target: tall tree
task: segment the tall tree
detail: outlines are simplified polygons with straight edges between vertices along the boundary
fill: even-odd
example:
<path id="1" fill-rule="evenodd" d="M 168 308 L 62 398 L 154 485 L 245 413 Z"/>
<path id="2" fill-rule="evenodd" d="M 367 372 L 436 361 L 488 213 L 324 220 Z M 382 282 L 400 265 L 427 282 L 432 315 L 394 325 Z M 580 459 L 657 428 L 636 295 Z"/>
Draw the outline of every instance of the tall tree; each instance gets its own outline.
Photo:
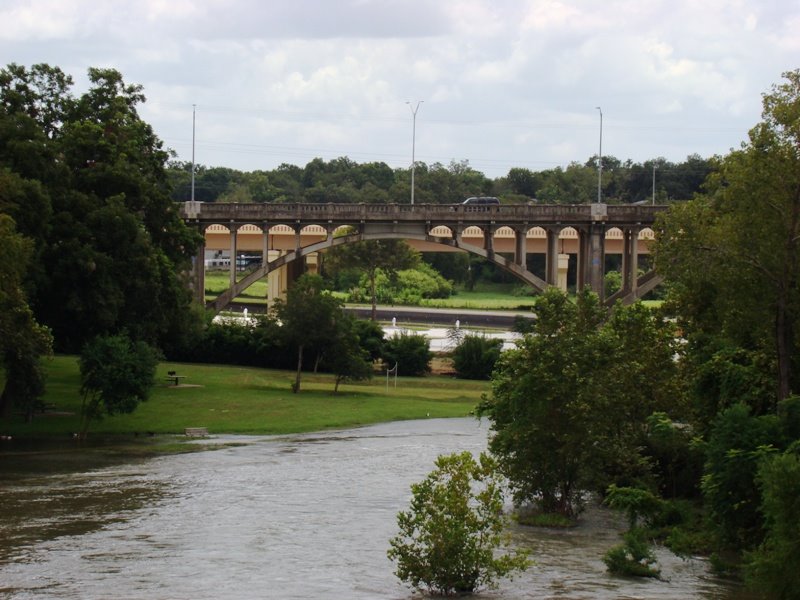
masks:
<path id="1" fill-rule="evenodd" d="M 309 348 L 315 347 L 319 348 L 335 342 L 340 331 L 339 324 L 344 317 L 341 302 L 323 290 L 323 280 L 317 275 L 307 274 L 302 276 L 288 288 L 285 300 L 279 299 L 274 302 L 273 313 L 281 323 L 285 337 L 296 349 L 297 357 L 295 381 L 291 390 L 296 393 L 300 391 L 301 379 L 305 351 Z"/>
<path id="2" fill-rule="evenodd" d="M 130 340 L 124 333 L 112 336 L 99 336 L 85 345 L 80 357 L 81 392 L 83 399 L 81 413 L 81 436 L 85 437 L 91 421 L 100 419 L 107 415 L 132 413 L 140 403 L 148 399 L 153 386 L 158 357 L 158 353 L 145 342 Z"/>
<path id="3" fill-rule="evenodd" d="M 582 292 L 574 303 L 559 290 L 547 290 L 537 304 L 534 331 L 523 338 L 517 349 L 505 352 L 496 366 L 492 383 L 492 394 L 480 408 L 491 419 L 493 432 L 490 448 L 511 484 L 517 504 L 534 504 L 543 510 L 571 516 L 581 509 L 581 498 L 586 490 L 604 491 L 610 484 L 628 485 L 634 480 L 648 476 L 649 463 L 642 453 L 646 441 L 647 417 L 658 410 L 674 413 L 679 409 L 673 359 L 676 350 L 668 323 L 639 303 L 630 307 L 617 306 L 610 318 L 594 293 Z"/>
<path id="4" fill-rule="evenodd" d="M 762 349 L 772 357 L 776 376 L 776 400 L 785 399 L 798 384 L 796 369 L 798 322 L 800 307 L 800 132 L 800 70 L 784 73 L 786 82 L 775 86 L 763 99 L 763 120 L 749 132 L 749 139 L 741 148 L 720 159 L 717 173 L 709 178 L 707 192 L 688 203 L 674 207 L 663 219 L 659 228 L 655 252 L 656 268 L 675 284 L 674 289 L 689 332 L 720 333 L 743 348 Z"/>
<path id="5" fill-rule="evenodd" d="M 0 72 L 0 131 L 10 134 L 0 136 L 0 208 L 15 217 L 23 233 L 35 239 L 37 251 L 36 264 L 26 276 L 31 305 L 38 319 L 53 329 L 58 348 L 76 352 L 86 340 L 98 334 L 127 330 L 134 336 L 165 347 L 175 341 L 189 325 L 191 296 L 181 276 L 201 237 L 183 223 L 169 195 L 165 168 L 168 153 L 150 126 L 139 117 L 137 107 L 144 101 L 141 86 L 126 84 L 119 72 L 109 69 L 89 69 L 90 88 L 78 97 L 70 95 L 71 79 L 56 68 L 37 64 L 29 70 L 12 64 Z"/>
<path id="6" fill-rule="evenodd" d="M 411 268 L 417 265 L 420 260 L 420 255 L 415 251 L 403 240 L 388 239 L 386 240 L 372 240 L 350 243 L 334 247 L 327 251 L 324 258 L 324 268 L 331 273 L 345 269 L 355 269 L 363 271 L 367 276 L 372 307 L 371 319 L 376 321 L 377 307 L 377 287 L 376 276 L 379 269 L 392 276 L 399 270 Z M 347 235 L 349 231 L 341 235 Z"/>
<path id="7" fill-rule="evenodd" d="M 22 287 L 23 278 L 31 255 L 32 243 L 15 231 L 13 220 L 8 215 L 0 214 L 0 366 L 5 372 L 4 385 L 0 393 L 0 417 L 8 418 L 13 407 L 24 411 L 28 419 L 31 419 L 36 402 L 44 391 L 44 373 L 40 359 L 51 352 L 52 338 L 49 331 L 37 323 L 27 303 Z"/>

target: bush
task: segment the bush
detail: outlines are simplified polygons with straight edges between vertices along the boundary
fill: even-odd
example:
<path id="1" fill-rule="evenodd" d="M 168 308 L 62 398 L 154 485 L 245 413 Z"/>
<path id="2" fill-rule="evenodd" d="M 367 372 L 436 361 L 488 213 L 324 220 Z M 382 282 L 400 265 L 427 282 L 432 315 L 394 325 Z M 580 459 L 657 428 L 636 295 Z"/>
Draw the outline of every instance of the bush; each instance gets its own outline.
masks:
<path id="1" fill-rule="evenodd" d="M 756 479 L 762 492 L 761 510 L 766 520 L 766 535 L 762 544 L 753 552 L 748 555 L 745 571 L 747 582 L 751 588 L 765 594 L 769 597 L 783 600 L 797 598 L 800 591 L 800 523 L 797 516 L 800 511 L 800 458 L 792 451 L 762 459 Z"/>
<path id="2" fill-rule="evenodd" d="M 489 379 L 502 350 L 503 340 L 489 338 L 479 335 L 467 334 L 459 343 L 453 352 L 453 363 L 457 377 L 467 379 Z"/>
<path id="3" fill-rule="evenodd" d="M 397 519 L 400 533 L 390 540 L 389 558 L 397 563 L 396 575 L 416 589 L 426 589 L 431 593 L 441 595 L 470 593 L 482 587 L 495 587 L 497 579 L 526 568 L 529 564 L 526 554 L 518 551 L 495 557 L 495 549 L 509 542 L 503 533 L 507 520 L 503 513 L 503 493 L 495 462 L 484 453 L 477 462 L 468 451 L 463 453 L 437 457 L 435 470 L 423 481 L 411 486 L 413 496 L 409 511 L 399 513 Z"/>
<path id="4" fill-rule="evenodd" d="M 641 529 L 635 528 L 625 533 L 623 543 L 612 548 L 604 555 L 603 560 L 610 572 L 618 575 L 656 578 L 660 577 L 660 571 L 656 566 L 656 559 L 648 541 Z"/>
<path id="5" fill-rule="evenodd" d="M 397 364 L 399 374 L 407 376 L 421 376 L 431 371 L 430 362 L 433 356 L 428 339 L 424 335 L 403 332 L 398 335 L 387 340 L 384 346 L 383 360 L 388 368 L 392 368 Z"/>

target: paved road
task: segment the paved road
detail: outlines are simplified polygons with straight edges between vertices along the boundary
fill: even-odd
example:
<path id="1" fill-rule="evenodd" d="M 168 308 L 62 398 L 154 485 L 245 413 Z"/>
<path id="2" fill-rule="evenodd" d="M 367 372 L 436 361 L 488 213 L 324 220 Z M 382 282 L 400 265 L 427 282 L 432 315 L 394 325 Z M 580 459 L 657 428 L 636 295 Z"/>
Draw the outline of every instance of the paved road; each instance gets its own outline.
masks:
<path id="1" fill-rule="evenodd" d="M 436 309 L 416 307 L 409 307 L 377 306 L 377 318 L 382 321 L 390 321 L 394 318 L 397 323 L 412 323 L 437 324 L 453 327 L 458 320 L 461 327 L 493 327 L 512 328 L 517 318 L 533 318 L 533 313 L 518 311 L 496 311 L 465 309 Z M 371 307 L 357 307 L 349 306 L 345 309 L 367 319 L 371 313 Z"/>
<path id="2" fill-rule="evenodd" d="M 416 307 L 378 305 L 377 310 L 377 320 L 391 322 L 394 317 L 397 324 L 407 324 L 411 323 L 441 325 L 452 327 L 458 319 L 460 327 L 489 327 L 512 328 L 517 318 L 533 318 L 533 312 L 515 311 L 497 311 L 466 309 L 439 309 Z M 346 306 L 346 310 L 353 313 L 362 318 L 370 318 L 371 308 L 367 306 Z M 263 312 L 263 306 L 247 305 L 250 313 Z M 241 304 L 232 304 L 229 308 L 234 311 L 241 312 L 245 306 Z"/>

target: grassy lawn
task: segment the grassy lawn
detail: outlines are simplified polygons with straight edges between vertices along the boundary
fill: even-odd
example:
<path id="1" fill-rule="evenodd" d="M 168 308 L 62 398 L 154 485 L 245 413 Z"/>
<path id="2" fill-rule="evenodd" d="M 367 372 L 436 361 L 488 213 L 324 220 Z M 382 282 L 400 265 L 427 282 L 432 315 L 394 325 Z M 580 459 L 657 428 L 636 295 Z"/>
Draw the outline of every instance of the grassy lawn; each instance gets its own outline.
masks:
<path id="1" fill-rule="evenodd" d="M 529 311 L 535 304 L 536 296 L 518 296 L 513 293 L 524 285 L 520 283 L 480 283 L 472 292 L 460 288 L 455 295 L 445 299 L 423 299 L 420 306 L 431 308 L 456 309 L 498 310 L 514 310 Z M 229 287 L 229 271 L 211 271 L 206 273 L 206 299 L 211 300 Z M 265 281 L 261 280 L 255 283 L 236 299 L 238 302 L 262 305 L 266 303 L 267 286 Z M 655 300 L 644 300 L 645 305 L 658 306 L 663 301 Z M 345 294 L 335 293 L 338 297 L 345 299 Z"/>
<path id="2" fill-rule="evenodd" d="M 329 375 L 304 374 L 301 393 L 293 394 L 290 390 L 293 372 L 215 365 L 163 363 L 159 367 L 151 398 L 131 414 L 108 417 L 91 425 L 89 434 L 182 433 L 185 427 L 207 427 L 210 433 L 278 434 L 351 427 L 380 422 L 423 418 L 467 416 L 479 402 L 481 394 L 488 390 L 488 383 L 458 380 L 441 376 L 418 378 L 398 378 L 397 387 L 390 386 L 387 394 L 385 378 L 378 376 L 370 382 L 342 384 L 338 395 L 333 394 L 333 378 Z M 0 433 L 22 436 L 45 435 L 67 435 L 79 429 L 79 378 L 76 356 L 58 356 L 48 362 L 47 413 L 37 416 L 32 424 L 23 423 L 18 416 L 12 423 L 0 423 Z M 170 369 L 185 377 L 181 386 L 174 387 L 165 378 Z"/>

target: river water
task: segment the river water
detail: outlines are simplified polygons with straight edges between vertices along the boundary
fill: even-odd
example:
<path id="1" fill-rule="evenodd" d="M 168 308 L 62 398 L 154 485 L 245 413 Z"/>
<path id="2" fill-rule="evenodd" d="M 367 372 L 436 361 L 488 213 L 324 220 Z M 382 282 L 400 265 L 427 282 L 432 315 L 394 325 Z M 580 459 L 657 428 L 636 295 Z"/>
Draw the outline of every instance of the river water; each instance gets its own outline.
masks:
<path id="1" fill-rule="evenodd" d="M 389 539 L 396 533 L 396 513 L 409 507 L 410 484 L 425 478 L 438 454 L 467 450 L 477 453 L 486 448 L 488 426 L 473 419 L 437 419 L 384 424 L 346 431 L 273 437 L 218 436 L 212 440 L 224 446 L 214 451 L 131 460 L 98 466 L 78 463 L 51 473 L 48 458 L 2 465 L 0 477 L 0 598 L 146 599 L 409 599 L 413 593 L 393 576 L 393 565 L 386 557 Z M 567 531 L 514 527 L 513 543 L 531 549 L 536 565 L 512 581 L 501 581 L 499 589 L 479 594 L 477 598 L 614 599 L 738 598 L 736 590 L 710 575 L 703 560 L 681 560 L 664 551 L 657 552 L 665 581 L 642 581 L 609 576 L 600 558 L 606 549 L 619 541 L 620 518 L 605 509 L 590 508 L 579 526 Z"/>

